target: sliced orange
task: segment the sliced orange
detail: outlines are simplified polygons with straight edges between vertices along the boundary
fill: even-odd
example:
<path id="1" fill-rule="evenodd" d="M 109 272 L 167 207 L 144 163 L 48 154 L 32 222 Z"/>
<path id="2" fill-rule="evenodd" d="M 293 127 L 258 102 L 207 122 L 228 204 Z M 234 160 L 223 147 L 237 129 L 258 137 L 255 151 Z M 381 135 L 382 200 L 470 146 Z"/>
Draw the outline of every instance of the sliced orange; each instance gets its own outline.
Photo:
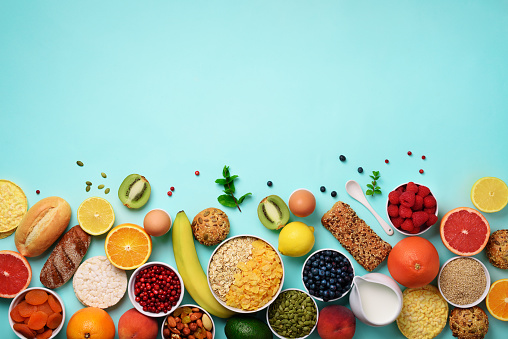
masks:
<path id="1" fill-rule="evenodd" d="M 486 306 L 491 315 L 497 319 L 504 321 L 508 321 L 508 279 L 501 279 L 494 282 L 491 286 L 488 294 L 486 298 Z"/>
<path id="2" fill-rule="evenodd" d="M 147 261 L 152 251 L 152 242 L 150 237 L 143 228 L 137 225 L 126 223 L 117 226 L 110 231 L 107 236 L 105 242 L 105 249 L 106 255 L 112 264 L 119 269 L 128 270 L 134 269 L 142 265 Z"/>

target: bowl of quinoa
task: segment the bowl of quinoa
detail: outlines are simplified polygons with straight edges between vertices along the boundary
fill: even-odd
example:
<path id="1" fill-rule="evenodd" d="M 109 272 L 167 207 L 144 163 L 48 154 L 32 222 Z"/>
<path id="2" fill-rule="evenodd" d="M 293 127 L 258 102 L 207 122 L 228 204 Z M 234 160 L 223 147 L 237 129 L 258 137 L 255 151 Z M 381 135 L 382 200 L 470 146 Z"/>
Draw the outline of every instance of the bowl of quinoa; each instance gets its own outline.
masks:
<path id="1" fill-rule="evenodd" d="M 260 237 L 249 235 L 238 235 L 225 240 L 217 246 L 210 258 L 207 269 L 207 279 L 210 290 L 219 303 L 230 310 L 239 313 L 254 313 L 267 307 L 275 300 L 281 291 L 284 279 L 284 268 L 281 256 L 272 245 Z"/>
<path id="2" fill-rule="evenodd" d="M 468 308 L 477 305 L 487 296 L 490 286 L 490 275 L 484 264 L 479 260 L 473 257 L 458 256 L 450 259 L 444 263 L 440 270 L 438 277 L 438 288 L 442 295 L 448 303 L 456 307 L 463 308 Z"/>

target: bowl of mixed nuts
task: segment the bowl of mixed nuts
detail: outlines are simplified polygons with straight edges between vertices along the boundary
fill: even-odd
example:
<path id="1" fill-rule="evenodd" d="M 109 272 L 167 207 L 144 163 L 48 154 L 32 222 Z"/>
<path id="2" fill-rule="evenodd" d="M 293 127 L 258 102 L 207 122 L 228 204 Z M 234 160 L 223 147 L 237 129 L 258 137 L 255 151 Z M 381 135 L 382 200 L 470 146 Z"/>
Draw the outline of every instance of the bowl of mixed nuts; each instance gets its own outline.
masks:
<path id="1" fill-rule="evenodd" d="M 239 313 L 253 313 L 263 309 L 270 305 L 280 293 L 284 279 L 284 268 L 282 259 L 276 248 L 260 237 L 249 235 L 238 235 L 225 240 L 217 246 L 210 258 L 207 269 L 207 279 L 210 290 L 219 303 L 229 310 Z"/>
<path id="2" fill-rule="evenodd" d="M 164 319 L 161 329 L 161 334 L 163 339 L 170 339 L 177 336 L 180 338 L 211 339 L 215 337 L 215 325 L 213 319 L 210 314 L 197 305 L 187 304 L 178 307 Z"/>

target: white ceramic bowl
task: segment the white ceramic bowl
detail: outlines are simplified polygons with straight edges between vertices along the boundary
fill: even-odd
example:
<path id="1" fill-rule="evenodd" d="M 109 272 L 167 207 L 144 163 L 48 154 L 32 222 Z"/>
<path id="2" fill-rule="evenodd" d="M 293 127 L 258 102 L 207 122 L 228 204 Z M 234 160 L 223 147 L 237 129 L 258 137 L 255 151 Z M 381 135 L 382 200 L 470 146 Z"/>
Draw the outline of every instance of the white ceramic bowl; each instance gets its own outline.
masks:
<path id="1" fill-rule="evenodd" d="M 9 323 L 13 331 L 18 337 L 22 339 L 26 339 L 26 337 L 18 332 L 14 330 L 13 326 L 15 323 L 10 316 L 12 309 L 22 301 L 23 301 L 25 296 L 29 291 L 34 290 L 43 290 L 52 295 L 57 299 L 61 306 L 62 310 L 62 320 L 59 326 L 55 329 L 54 329 L 50 338 L 55 338 L 63 327 L 65 322 L 65 306 L 63 301 L 57 293 L 49 289 L 42 287 L 33 287 L 24 290 L 17 294 L 12 300 L 8 310 L 9 314 L 8 319 L 9 317 Z"/>
<path id="2" fill-rule="evenodd" d="M 161 317 L 166 316 L 179 306 L 182 301 L 184 294 L 184 284 L 182 279 L 177 270 L 171 266 L 163 262 L 150 262 L 144 264 L 136 269 L 131 276 L 129 280 L 128 288 L 128 292 L 129 298 L 134 307 L 141 313 L 147 316 L 154 317 Z M 179 298 L 175 305 L 167 312 L 162 312 L 156 313 L 144 311 L 142 306 L 135 300 L 135 290 L 134 286 L 137 275 L 144 269 L 156 265 L 164 267 L 173 271 L 180 281 L 181 291 Z"/>
<path id="3" fill-rule="evenodd" d="M 446 301 L 450 304 L 456 307 L 463 308 L 467 308 L 472 307 L 478 304 L 483 301 L 486 297 L 489 291 L 490 287 L 490 275 L 485 265 L 479 260 L 473 257 L 459 256 L 450 259 L 445 262 L 442 266 L 439 272 L 438 279 L 438 287 L 441 294 Z M 469 304 L 463 305 L 457 304 L 450 301 L 446 296 L 441 289 L 441 275 L 444 268 L 447 265 L 452 261 L 458 259 L 463 259 L 461 258 L 467 259 L 471 259 L 477 261 L 482 267 L 485 274 L 486 280 L 486 286 L 484 291 L 482 295 L 475 301 Z"/>
<path id="4" fill-rule="evenodd" d="M 424 233 L 430 229 L 431 227 L 435 225 L 436 224 L 426 227 L 424 230 L 417 233 L 411 233 L 401 229 L 392 224 L 391 218 L 388 212 L 389 199 L 387 197 L 386 207 L 385 209 L 387 218 L 389 223 L 395 230 L 404 235 L 409 236 L 418 236 Z M 396 190 L 400 187 L 407 185 L 409 183 L 405 183 L 396 187 L 392 190 L 390 192 Z M 437 217 L 438 213 L 438 205 L 437 198 L 436 201 L 436 209 L 435 214 Z M 430 190 L 430 194 L 436 198 L 434 194 Z M 414 183 L 419 186 L 423 184 L 421 184 L 414 182 Z M 429 186 L 423 185 L 424 186 L 428 187 Z"/>
<path id="5" fill-rule="evenodd" d="M 294 288 L 290 288 L 280 292 L 279 297 L 284 293 L 288 291 L 297 291 L 302 293 L 310 297 L 310 298 L 313 302 L 316 309 L 316 321 L 314 325 L 308 334 L 304 336 L 296 338 L 301 339 L 309 337 L 314 331 L 316 329 L 319 316 L 319 309 L 313 297 L 308 293 L 302 290 Z M 269 314 L 270 310 L 273 305 L 272 303 L 267 309 L 266 314 L 266 321 L 269 327 L 273 334 L 279 338 L 283 339 L 287 339 L 287 337 L 285 337 L 277 333 L 273 328 L 270 323 L 269 318 Z"/>
<path id="6" fill-rule="evenodd" d="M 184 307 L 199 308 L 202 313 L 207 315 L 210 319 L 212 323 L 212 338 L 215 338 L 215 324 L 212 316 L 206 311 L 201 307 L 196 305 L 190 304 L 184 304 L 186 305 L 181 305 L 179 306 L 169 314 L 167 315 L 162 323 L 161 330 L 161 338 L 165 339 L 164 334 L 163 334 L 167 319 L 176 309 Z"/>
<path id="7" fill-rule="evenodd" d="M 317 300 L 322 301 L 324 301 L 323 298 L 314 295 L 310 293 L 309 289 L 303 281 L 304 273 L 307 262 L 313 257 L 320 254 L 320 252 L 327 251 L 331 251 L 342 254 L 347 260 L 349 264 L 353 271 L 349 289 L 340 295 L 333 298 L 330 298 L 327 302 L 335 301 L 336 300 L 340 299 L 346 295 L 351 290 L 353 283 L 353 279 L 355 275 L 354 267 L 353 264 L 349 258 L 342 252 L 335 249 L 327 248 L 323 249 L 321 249 L 314 252 L 310 255 L 307 258 L 304 263 L 302 267 L 301 276 L 304 287 L 306 292 L 310 295 Z M 324 279 L 328 279 L 330 278 L 325 276 Z"/>
<path id="8" fill-rule="evenodd" d="M 259 311 L 269 306 L 281 292 L 284 280 L 285 275 L 284 266 L 282 259 L 279 253 L 276 248 L 267 241 L 257 236 L 251 235 L 239 235 L 227 239 L 220 243 L 216 248 L 210 257 L 207 268 L 207 279 L 210 290 L 215 298 L 221 305 L 230 310 L 234 312 L 241 313 L 254 313 Z M 282 270 L 282 277 L 277 291 L 271 300 L 261 307 L 257 309 L 248 311 L 243 309 L 232 307 L 228 305 L 216 294 L 211 285 L 210 279 L 209 277 L 210 265 L 215 255 L 220 248 L 230 241 L 237 238 L 241 238 L 242 237 L 249 237 L 264 241 L 267 244 L 272 248 L 277 255 L 281 264 Z"/>

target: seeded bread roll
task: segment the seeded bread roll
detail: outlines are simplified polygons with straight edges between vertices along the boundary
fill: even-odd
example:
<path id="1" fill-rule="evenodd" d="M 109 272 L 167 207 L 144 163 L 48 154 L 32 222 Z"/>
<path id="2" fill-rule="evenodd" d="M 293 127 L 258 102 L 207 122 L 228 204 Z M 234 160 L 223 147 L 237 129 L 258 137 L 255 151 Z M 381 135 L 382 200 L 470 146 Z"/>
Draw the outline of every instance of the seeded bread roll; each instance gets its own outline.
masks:
<path id="1" fill-rule="evenodd" d="M 74 274 L 78 268 L 88 249 L 91 241 L 91 236 L 82 230 L 80 226 L 78 225 L 71 228 L 61 239 L 56 246 L 41 270 L 40 276 L 40 280 L 43 285 L 48 288 L 53 289 L 57 288 L 65 284 Z"/>
<path id="2" fill-rule="evenodd" d="M 454 308 L 450 314 L 449 325 L 452 332 L 453 336 L 462 339 L 483 339 L 487 333 L 489 328 L 489 321 L 486 312 L 478 306 L 474 306 L 469 308 Z"/>
<path id="3" fill-rule="evenodd" d="M 201 244 L 208 246 L 216 245 L 225 239 L 229 233 L 230 227 L 229 220 L 225 212 L 216 208 L 207 208 L 195 216 L 191 225 L 194 236 Z"/>
<path id="4" fill-rule="evenodd" d="M 69 204 L 63 199 L 59 197 L 48 197 L 39 201 L 29 209 L 21 221 L 15 233 L 15 244 L 19 252 L 26 257 L 34 257 L 40 255 L 48 249 L 59 237 L 65 230 L 69 223 L 71 216 L 71 209 Z"/>
<path id="5" fill-rule="evenodd" d="M 494 232 L 490 235 L 489 240 L 486 246 L 486 254 L 488 258 L 490 263 L 494 266 L 501 269 L 508 269 L 508 230 L 498 230 Z"/>
<path id="6" fill-rule="evenodd" d="M 332 234 L 353 257 L 358 263 L 368 271 L 374 270 L 388 255 L 392 248 L 390 244 L 383 240 L 366 224 L 364 220 L 360 219 L 352 208 L 348 204 L 338 201 L 329 211 L 325 213 L 321 220 L 324 227 L 329 230 Z"/>

